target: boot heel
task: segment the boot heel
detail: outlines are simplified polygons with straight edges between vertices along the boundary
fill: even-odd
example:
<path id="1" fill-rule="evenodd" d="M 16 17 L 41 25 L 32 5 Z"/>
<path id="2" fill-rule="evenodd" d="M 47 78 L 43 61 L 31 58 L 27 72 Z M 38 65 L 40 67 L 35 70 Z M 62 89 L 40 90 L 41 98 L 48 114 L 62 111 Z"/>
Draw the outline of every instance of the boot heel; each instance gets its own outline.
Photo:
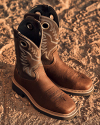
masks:
<path id="1" fill-rule="evenodd" d="M 20 89 L 13 83 L 12 84 L 12 88 L 16 93 L 22 97 L 25 97 L 25 93 Z"/>

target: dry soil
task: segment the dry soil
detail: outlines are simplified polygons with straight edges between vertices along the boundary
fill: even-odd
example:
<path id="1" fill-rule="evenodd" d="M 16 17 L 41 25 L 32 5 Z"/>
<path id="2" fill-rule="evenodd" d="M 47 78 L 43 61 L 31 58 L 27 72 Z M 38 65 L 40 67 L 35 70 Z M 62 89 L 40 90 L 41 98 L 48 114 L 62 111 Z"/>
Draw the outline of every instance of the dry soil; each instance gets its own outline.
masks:
<path id="1" fill-rule="evenodd" d="M 0 125 L 100 125 L 100 1 L 98 0 L 0 0 Z M 14 42 L 13 38 L 12 25 L 17 27 L 22 20 L 25 13 L 27 13 L 35 4 L 48 4 L 52 6 L 56 11 L 58 15 L 59 19 L 60 26 L 59 31 L 59 38 L 58 51 L 61 59 L 68 65 L 72 67 L 72 68 L 85 74 L 91 78 L 95 87 L 94 93 L 90 97 L 74 96 L 70 95 L 75 102 L 79 104 L 79 111 L 76 117 L 69 121 L 65 120 L 61 120 L 52 118 L 38 112 L 30 103 L 27 98 L 23 98 L 16 94 L 12 89 L 12 81 L 11 79 L 13 75 L 13 71 L 15 64 L 15 59 L 16 61 L 15 55 Z"/>

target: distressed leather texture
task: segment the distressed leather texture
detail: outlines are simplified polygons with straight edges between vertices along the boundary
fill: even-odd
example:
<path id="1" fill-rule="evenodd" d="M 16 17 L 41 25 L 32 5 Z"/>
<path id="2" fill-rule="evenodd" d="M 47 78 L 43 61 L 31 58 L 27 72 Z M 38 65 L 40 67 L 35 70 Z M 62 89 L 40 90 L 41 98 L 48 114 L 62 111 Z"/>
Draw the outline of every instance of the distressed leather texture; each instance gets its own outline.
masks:
<path id="1" fill-rule="evenodd" d="M 40 21 L 42 26 L 43 32 L 43 37 L 41 47 L 41 56 L 42 62 L 44 65 L 51 64 L 53 60 L 53 54 L 57 49 L 58 39 L 59 33 L 59 29 L 57 24 L 56 23 L 56 22 L 49 18 L 44 16 L 40 16 L 36 14 L 33 14 L 29 13 L 31 14 L 27 14 L 23 17 L 26 18 L 30 16 L 35 18 L 39 21 Z M 48 25 L 48 28 L 44 28 L 43 25 L 46 24 Z"/>
<path id="2" fill-rule="evenodd" d="M 34 41 L 32 41 L 28 38 L 20 33 L 16 30 L 14 30 L 14 37 L 16 57 L 16 64 L 14 72 L 14 77 L 15 81 L 29 92 L 33 98 L 37 103 L 39 105 L 45 108 L 54 112 L 65 114 L 68 114 L 72 112 L 75 108 L 76 107 L 74 101 L 66 94 L 55 85 L 47 76 L 44 70 L 43 66 L 41 62 L 41 41 L 40 42 L 40 47 L 37 47 L 34 43 Z M 32 17 L 34 27 L 35 27 L 35 23 L 34 22 L 37 21 L 33 18 Z M 26 43 L 24 47 L 22 43 Z M 41 34 L 43 34 L 42 30 L 41 29 Z M 42 36 L 44 35 L 41 35 L 41 40 L 42 40 Z"/>
<path id="3" fill-rule="evenodd" d="M 44 23 L 48 23 L 50 25 L 49 29 L 43 28 L 43 34 L 44 38 L 43 36 L 42 46 L 42 62 L 46 73 L 50 79 L 54 81 L 54 82 L 62 87 L 69 88 L 67 89 L 80 90 L 89 90 L 93 84 L 92 85 L 92 80 L 86 76 L 86 75 L 76 71 L 75 70 L 71 68 L 62 61 L 59 57 L 57 50 L 57 46 L 59 33 L 59 29 L 58 26 L 55 21 L 47 17 L 41 16 L 40 15 L 39 22 L 40 20 L 42 27 Z M 29 13 L 25 15 L 25 18 L 30 15 L 30 16 L 34 17 L 35 14 L 29 14 Z M 45 51 L 43 51 L 43 49 L 46 47 Z M 54 44 L 55 43 L 57 44 Z"/>
<path id="4" fill-rule="evenodd" d="M 29 79 L 34 79 L 35 77 L 35 72 L 34 72 L 36 68 L 37 68 L 42 64 L 41 61 L 41 49 L 37 47 L 34 43 L 27 38 L 16 30 L 14 28 L 14 36 L 15 36 L 14 38 L 15 44 L 16 60 L 16 66 L 21 76 Z M 26 45 L 26 47 L 22 46 L 23 41 Z"/>
<path id="5" fill-rule="evenodd" d="M 92 84 L 92 80 L 85 75 L 81 73 L 74 70 L 63 62 L 59 57 L 57 50 L 53 55 L 54 59 L 54 62 L 50 65 L 44 65 L 44 68 L 46 72 L 49 77 L 50 78 L 57 84 L 62 87 L 63 87 L 75 90 L 87 90 L 91 88 Z"/>
<path id="6" fill-rule="evenodd" d="M 75 108 L 76 107 L 75 104 L 71 98 L 57 87 L 47 76 L 44 71 L 43 66 L 42 66 L 35 70 L 36 74 L 37 72 L 38 77 L 36 79 L 32 80 L 23 78 L 18 74 L 16 69 L 15 68 L 14 76 L 15 80 L 30 93 L 33 98 L 37 103 L 39 105 L 42 107 L 55 112 L 59 113 L 68 114 L 72 112 Z"/>

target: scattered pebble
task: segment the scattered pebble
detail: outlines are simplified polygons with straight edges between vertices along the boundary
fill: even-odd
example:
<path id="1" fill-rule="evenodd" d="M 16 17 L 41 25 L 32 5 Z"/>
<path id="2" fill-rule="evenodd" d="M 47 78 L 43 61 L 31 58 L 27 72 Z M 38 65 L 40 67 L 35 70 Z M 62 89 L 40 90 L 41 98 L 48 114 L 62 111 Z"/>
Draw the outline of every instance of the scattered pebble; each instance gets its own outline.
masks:
<path id="1" fill-rule="evenodd" d="M 15 94 L 15 97 L 18 98 L 19 98 L 18 94 Z"/>

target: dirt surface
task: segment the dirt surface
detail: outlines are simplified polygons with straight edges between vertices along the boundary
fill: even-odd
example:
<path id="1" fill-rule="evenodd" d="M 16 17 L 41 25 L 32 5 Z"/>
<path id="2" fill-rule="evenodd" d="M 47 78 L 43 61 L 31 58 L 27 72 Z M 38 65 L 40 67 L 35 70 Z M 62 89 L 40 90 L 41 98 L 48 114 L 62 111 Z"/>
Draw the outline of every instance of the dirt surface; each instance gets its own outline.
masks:
<path id="1" fill-rule="evenodd" d="M 100 4 L 99 0 L 0 0 L 0 125 L 100 125 Z M 15 57 L 14 42 L 13 38 L 12 25 L 17 27 L 22 20 L 25 13 L 27 13 L 34 5 L 38 4 L 42 4 L 44 3 L 53 6 L 57 13 L 59 17 L 60 28 L 59 29 L 59 42 L 58 49 L 60 57 L 63 61 L 74 69 L 81 72 L 85 74 L 91 78 L 95 87 L 94 93 L 90 97 L 74 96 L 70 95 L 74 101 L 79 104 L 79 111 L 76 117 L 69 121 L 56 119 L 49 117 L 37 111 L 30 103 L 27 98 L 23 98 L 16 94 L 12 89 L 12 81 L 11 79 L 13 75 L 13 71 L 15 63 L 16 58 Z"/>

